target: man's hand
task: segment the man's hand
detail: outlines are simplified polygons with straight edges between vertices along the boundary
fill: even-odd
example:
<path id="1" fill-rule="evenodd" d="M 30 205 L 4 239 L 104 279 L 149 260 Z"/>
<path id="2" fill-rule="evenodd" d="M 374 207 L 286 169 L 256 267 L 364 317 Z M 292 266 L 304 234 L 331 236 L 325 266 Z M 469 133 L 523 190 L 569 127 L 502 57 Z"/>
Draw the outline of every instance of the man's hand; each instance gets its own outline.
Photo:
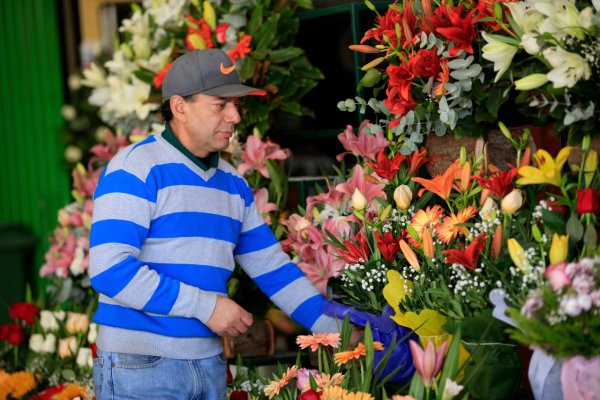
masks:
<path id="1" fill-rule="evenodd" d="M 220 336 L 228 336 L 235 337 L 247 331 L 248 327 L 252 325 L 253 321 L 253 316 L 231 299 L 223 296 L 217 296 L 215 307 L 211 317 L 206 324 L 207 327 Z"/>

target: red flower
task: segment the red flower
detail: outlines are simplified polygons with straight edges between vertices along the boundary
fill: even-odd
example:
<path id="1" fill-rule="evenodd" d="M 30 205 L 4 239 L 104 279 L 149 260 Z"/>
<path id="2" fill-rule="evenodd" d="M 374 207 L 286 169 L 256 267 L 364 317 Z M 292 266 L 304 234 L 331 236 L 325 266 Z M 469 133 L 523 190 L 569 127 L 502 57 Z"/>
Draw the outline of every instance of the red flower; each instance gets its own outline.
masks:
<path id="1" fill-rule="evenodd" d="M 223 45 L 226 41 L 226 33 L 229 26 L 227 23 L 223 23 L 216 26 L 215 30 L 217 41 Z"/>
<path id="2" fill-rule="evenodd" d="M 577 189 L 577 204 L 576 209 L 579 214 L 590 213 L 595 214 L 600 211 L 600 198 L 599 194 L 597 190 L 592 188 L 587 188 L 583 189 Z"/>
<path id="3" fill-rule="evenodd" d="M 508 171 L 496 171 L 488 178 L 480 176 L 472 176 L 479 184 L 482 188 L 487 189 L 499 199 L 501 199 L 513 190 L 513 182 L 518 172 L 518 168 L 512 168 Z"/>
<path id="4" fill-rule="evenodd" d="M 430 160 L 426 157 L 425 158 L 426 150 L 423 146 L 419 150 L 415 150 L 414 152 L 407 156 L 408 172 L 408 176 L 413 176 L 421 166 Z"/>
<path id="5" fill-rule="evenodd" d="M 473 14 L 478 11 L 477 8 L 472 9 L 464 18 L 462 17 L 463 11 L 463 5 L 451 8 L 450 6 L 442 5 L 438 8 L 440 8 L 450 23 L 450 27 L 437 27 L 436 32 L 444 36 L 449 40 L 453 41 L 455 45 L 449 51 L 450 56 L 455 57 L 459 50 L 464 50 L 472 55 L 473 53 L 472 43 L 474 42 L 477 33 L 474 28 L 475 24 L 481 17 L 479 15 L 473 18 Z"/>
<path id="6" fill-rule="evenodd" d="M 473 270 L 477 267 L 479 256 L 484 249 L 486 236 L 485 233 L 481 233 L 478 237 L 473 240 L 465 249 L 462 245 L 460 249 L 451 249 L 443 251 L 442 254 L 447 255 L 445 262 L 448 264 L 459 264 L 466 268 L 466 269 Z"/>
<path id="7" fill-rule="evenodd" d="M 242 390 L 236 390 L 230 393 L 229 400 L 248 400 L 249 398 L 248 394 L 246 391 Z"/>
<path id="8" fill-rule="evenodd" d="M 14 319 L 21 319 L 31 326 L 35 321 L 35 317 L 39 316 L 40 311 L 39 308 L 32 304 L 28 303 L 21 303 L 17 302 L 11 304 L 9 311 L 10 317 Z"/>
<path id="9" fill-rule="evenodd" d="M 367 241 L 365 237 L 361 232 L 356 235 L 356 241 L 347 240 L 343 242 L 343 243 L 347 250 L 340 249 L 341 254 L 346 263 L 353 264 L 359 263 L 362 259 L 362 262 L 366 262 L 369 258 L 370 253 Z"/>
<path id="10" fill-rule="evenodd" d="M 435 47 L 430 50 L 424 49 L 419 50 L 416 54 L 410 57 L 407 66 L 409 70 L 412 74 L 426 78 L 435 77 L 439 74 L 440 68 L 440 61 L 437 52 L 437 47 Z"/>
<path id="11" fill-rule="evenodd" d="M 14 323 L 8 323 L 1 326 L 0 329 L 0 340 L 4 341 L 8 341 L 11 345 L 17 346 L 23 343 L 26 335 L 22 326 Z"/>
<path id="12" fill-rule="evenodd" d="M 227 384 L 231 384 L 233 381 L 233 376 L 231 371 L 229 362 L 228 362 L 226 367 L 227 377 Z"/>
<path id="13" fill-rule="evenodd" d="M 298 398 L 300 400 L 318 400 L 321 398 L 322 392 L 318 392 L 314 389 L 310 389 L 300 394 Z"/>
<path id="14" fill-rule="evenodd" d="M 169 63 L 162 69 L 158 72 L 157 72 L 152 81 L 153 84 L 156 89 L 161 88 L 163 82 L 166 75 L 170 69 L 173 63 Z"/>
<path id="15" fill-rule="evenodd" d="M 52 400 L 56 395 L 60 394 L 64 390 L 66 385 L 65 383 L 61 383 L 61 384 L 56 385 L 49 388 L 41 392 L 34 395 L 30 400 Z"/>
<path id="16" fill-rule="evenodd" d="M 96 343 L 92 343 L 90 346 L 90 348 L 92 352 L 92 358 L 97 358 L 97 345 Z"/>
<path id="17" fill-rule="evenodd" d="M 400 248 L 398 239 L 394 237 L 391 232 L 386 232 L 383 237 L 378 233 L 380 232 L 375 232 L 375 236 L 377 244 L 377 247 L 386 261 L 391 262 L 395 257 Z"/>
<path id="18" fill-rule="evenodd" d="M 198 35 L 204 42 L 205 48 L 213 48 L 214 44 L 212 40 L 212 32 L 210 27 L 203 18 L 199 19 L 200 20 L 195 19 L 191 16 L 186 16 L 185 19 L 187 20 L 188 30 L 188 34 L 184 40 L 188 50 L 192 51 L 196 49 L 194 45 L 190 42 L 189 37 L 194 34 Z"/>
<path id="19" fill-rule="evenodd" d="M 557 205 L 555 200 L 546 200 L 547 205 L 551 210 L 552 212 L 561 214 L 563 217 L 566 216 L 567 212 L 567 207 L 564 205 Z"/>
<path id="20" fill-rule="evenodd" d="M 404 155 L 396 154 L 391 161 L 384 153 L 383 149 L 377 154 L 377 165 L 371 162 L 367 162 L 366 165 L 369 165 L 378 176 L 388 180 L 392 180 L 395 176 L 399 170 L 401 164 L 404 158 Z"/>
<path id="21" fill-rule="evenodd" d="M 252 35 L 245 35 L 237 44 L 237 45 L 227 52 L 228 55 L 234 63 L 238 58 L 244 59 L 246 55 L 251 52 L 250 44 L 252 40 Z"/>

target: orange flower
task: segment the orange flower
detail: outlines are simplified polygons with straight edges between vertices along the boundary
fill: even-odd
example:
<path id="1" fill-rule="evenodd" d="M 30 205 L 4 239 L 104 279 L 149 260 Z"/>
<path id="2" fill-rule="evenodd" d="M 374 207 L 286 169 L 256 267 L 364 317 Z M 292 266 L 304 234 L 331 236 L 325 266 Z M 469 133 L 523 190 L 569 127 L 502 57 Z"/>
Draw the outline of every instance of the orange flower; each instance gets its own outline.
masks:
<path id="1" fill-rule="evenodd" d="M 252 36 L 247 34 L 231 49 L 226 53 L 234 63 L 238 58 L 243 59 L 251 52 L 250 44 L 252 40 Z"/>
<path id="2" fill-rule="evenodd" d="M 21 372 L 16 372 L 11 375 L 11 378 L 13 386 L 11 395 L 13 398 L 20 399 L 35 388 L 36 382 L 33 374 L 27 371 L 19 371 Z"/>
<path id="3" fill-rule="evenodd" d="M 429 158 L 425 157 L 426 151 L 424 147 L 419 148 L 421 149 L 415 151 L 406 157 L 408 168 L 408 175 L 410 176 L 414 175 L 421 166 L 422 165 L 429 161 Z"/>
<path id="4" fill-rule="evenodd" d="M 364 343 L 359 343 L 354 350 L 348 351 L 339 352 L 334 355 L 334 360 L 337 365 L 341 365 L 346 363 L 351 360 L 355 359 L 359 359 L 361 357 L 366 355 L 366 349 Z"/>
<path id="5" fill-rule="evenodd" d="M 303 349 L 310 347 L 312 351 L 317 351 L 319 345 L 328 346 L 334 348 L 338 348 L 340 341 L 340 337 L 339 333 L 316 333 L 311 335 L 299 335 L 296 340 L 296 343 Z"/>
<path id="6" fill-rule="evenodd" d="M 376 341 L 374 342 L 373 343 L 373 347 L 375 351 L 383 351 L 384 349 L 383 343 Z"/>
<path id="7" fill-rule="evenodd" d="M 448 167 L 448 169 L 442 175 L 438 175 L 431 179 L 420 178 L 418 177 L 413 177 L 412 180 L 420 184 L 424 187 L 418 191 L 418 195 L 419 197 L 427 190 L 436 194 L 446 201 L 449 197 L 453 184 L 456 171 L 461 169 L 460 160 L 458 160 Z"/>
<path id="8" fill-rule="evenodd" d="M 422 231 L 422 244 L 424 253 L 426 257 L 430 259 L 434 258 L 435 253 L 434 250 L 433 237 L 432 239 L 431 231 L 427 228 Z"/>
<path id="9" fill-rule="evenodd" d="M 374 400 L 374 398 L 371 394 L 363 392 L 357 392 L 353 393 L 347 393 L 343 398 L 343 400 Z"/>
<path id="10" fill-rule="evenodd" d="M 424 210 L 420 209 L 414 214 L 411 223 L 411 227 L 420 235 L 422 235 L 423 231 L 428 228 L 432 227 L 439 224 L 442 217 L 443 217 L 444 213 L 439 204 L 432 207 L 428 207 Z"/>
<path id="11" fill-rule="evenodd" d="M 13 382 L 11 378 L 11 374 L 8 373 L 3 370 L 0 370 L 0 399 L 7 399 L 13 390 L 13 386 L 14 386 Z"/>
<path id="12" fill-rule="evenodd" d="M 459 234 L 468 235 L 469 231 L 464 225 L 467 221 L 477 213 L 477 209 L 471 205 L 466 208 L 457 212 L 456 214 L 452 213 L 449 216 L 445 217 L 441 225 L 437 225 L 435 228 L 439 238 L 445 243 L 447 244 Z"/>
<path id="13" fill-rule="evenodd" d="M 72 400 L 77 399 L 86 400 L 88 399 L 85 387 L 75 384 L 70 384 L 57 396 L 55 400 Z"/>
<path id="14" fill-rule="evenodd" d="M 437 86 L 435 87 L 434 94 L 440 96 L 445 95 L 446 91 L 444 87 L 445 83 L 448 83 L 450 79 L 450 75 L 448 63 L 448 59 L 445 58 L 440 61 L 441 70 L 438 76 L 438 80 L 435 82 L 438 82 Z"/>
<path id="15" fill-rule="evenodd" d="M 313 376 L 319 389 L 322 389 L 326 387 L 333 386 L 340 386 L 344 379 L 344 375 L 341 373 L 336 373 L 331 376 L 325 373 L 321 373 Z"/>
<path id="16" fill-rule="evenodd" d="M 297 373 L 297 368 L 294 364 L 294 366 L 288 368 L 280 380 L 274 381 L 269 384 L 264 388 L 264 392 L 271 400 L 275 395 L 279 394 L 280 390 L 288 384 L 290 380 L 296 377 Z"/>
<path id="17" fill-rule="evenodd" d="M 408 244 L 402 239 L 399 242 L 401 252 L 402 252 L 406 259 L 413 268 L 415 270 L 420 273 L 420 264 L 416 255 L 416 254 Z"/>
<path id="18" fill-rule="evenodd" d="M 341 400 L 345 397 L 344 396 L 348 394 L 347 390 L 341 387 L 337 386 L 331 386 L 329 387 L 323 388 L 323 392 L 320 398 L 320 400 Z"/>
<path id="19" fill-rule="evenodd" d="M 455 180 L 458 180 L 457 184 L 453 186 L 458 192 L 464 193 L 468 191 L 471 184 L 471 164 L 468 160 L 462 167 L 456 169 L 455 174 Z"/>

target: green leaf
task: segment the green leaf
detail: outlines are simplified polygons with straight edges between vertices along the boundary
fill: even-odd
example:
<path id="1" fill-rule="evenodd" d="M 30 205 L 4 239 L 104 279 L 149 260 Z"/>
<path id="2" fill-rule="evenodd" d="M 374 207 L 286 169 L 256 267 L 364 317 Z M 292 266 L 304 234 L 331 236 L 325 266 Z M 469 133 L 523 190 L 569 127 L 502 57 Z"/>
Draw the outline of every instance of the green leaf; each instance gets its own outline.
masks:
<path id="1" fill-rule="evenodd" d="M 269 60 L 274 63 L 283 63 L 300 56 L 304 54 L 304 50 L 300 48 L 296 47 L 288 47 L 285 48 L 274 50 L 270 53 Z"/>
<path id="2" fill-rule="evenodd" d="M 546 227 L 550 229 L 550 230 L 559 234 L 565 234 L 566 228 L 566 222 L 564 218 L 561 214 L 556 213 L 546 209 L 542 209 L 542 220 Z"/>
<path id="3" fill-rule="evenodd" d="M 300 116 L 302 115 L 300 103 L 290 102 L 286 102 L 288 103 L 283 103 L 281 106 L 281 110 L 288 113 L 293 115 Z"/>
<path id="4" fill-rule="evenodd" d="M 256 50 L 267 50 L 271 46 L 274 39 L 276 38 L 277 32 L 278 19 L 279 19 L 278 15 L 273 15 L 267 19 L 258 31 L 256 37 L 254 38 L 256 41 Z"/>
<path id="5" fill-rule="evenodd" d="M 248 23 L 247 28 L 247 30 L 250 35 L 254 35 L 255 32 L 259 29 L 263 19 L 263 8 L 261 4 L 256 4 L 253 9 L 251 18 Z"/>
<path id="6" fill-rule="evenodd" d="M 573 213 L 567 222 L 566 227 L 566 234 L 575 241 L 579 241 L 583 238 L 584 232 L 584 228 L 577 214 Z"/>
<path id="7" fill-rule="evenodd" d="M 596 230 L 594 224 L 589 223 L 591 224 L 587 224 L 583 238 L 583 241 L 585 245 L 590 253 L 594 251 L 596 249 L 597 245 L 597 235 Z"/>
<path id="8" fill-rule="evenodd" d="M 296 0 L 296 3 L 299 7 L 310 10 L 314 8 L 312 1 L 313 0 Z"/>
<path id="9" fill-rule="evenodd" d="M 75 381 L 76 377 L 76 376 L 75 372 L 71 369 L 63 369 L 61 373 L 62 377 L 67 381 L 71 382 Z"/>
<path id="10" fill-rule="evenodd" d="M 376 85 L 376 84 L 380 82 L 382 75 L 382 73 L 375 69 L 369 69 L 362 78 L 360 82 L 360 84 L 364 87 L 372 87 Z"/>

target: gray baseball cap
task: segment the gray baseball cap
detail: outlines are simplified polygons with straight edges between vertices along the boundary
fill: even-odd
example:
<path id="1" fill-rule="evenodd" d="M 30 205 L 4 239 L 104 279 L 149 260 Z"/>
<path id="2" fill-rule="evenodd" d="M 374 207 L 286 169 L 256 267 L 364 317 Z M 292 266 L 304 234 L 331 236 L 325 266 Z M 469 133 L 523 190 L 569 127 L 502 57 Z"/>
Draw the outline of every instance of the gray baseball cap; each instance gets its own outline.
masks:
<path id="1" fill-rule="evenodd" d="M 186 96 L 199 93 L 220 97 L 237 97 L 249 95 L 266 95 L 264 90 L 242 85 L 234 64 L 227 54 L 221 50 L 215 49 L 206 49 L 189 52 L 176 59 L 166 75 L 162 85 L 162 94 L 165 101 L 174 95 Z"/>

